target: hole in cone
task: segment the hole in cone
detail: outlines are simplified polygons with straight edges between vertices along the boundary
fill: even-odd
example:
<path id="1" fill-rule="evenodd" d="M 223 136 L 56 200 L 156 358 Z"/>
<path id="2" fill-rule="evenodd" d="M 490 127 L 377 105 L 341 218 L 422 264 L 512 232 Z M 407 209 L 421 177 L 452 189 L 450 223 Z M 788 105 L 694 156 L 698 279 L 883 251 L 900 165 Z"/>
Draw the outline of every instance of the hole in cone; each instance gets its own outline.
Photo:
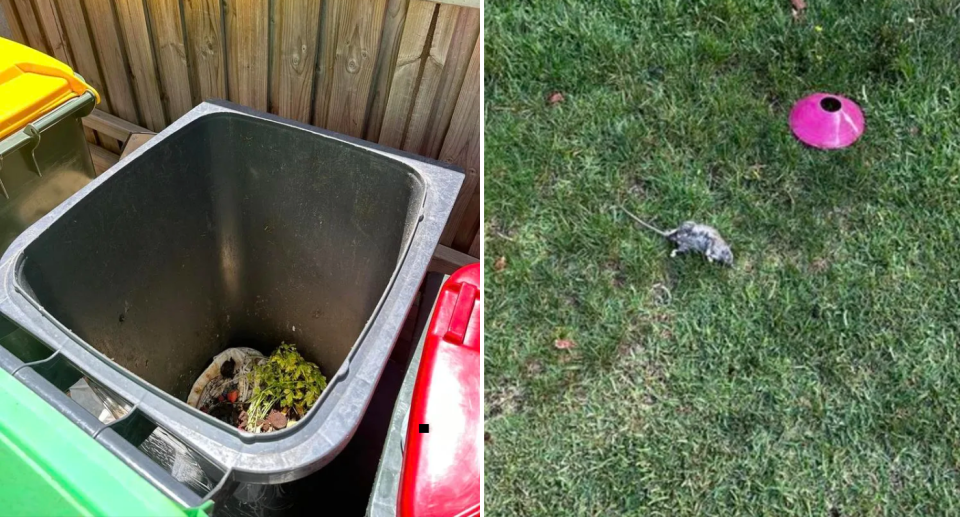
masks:
<path id="1" fill-rule="evenodd" d="M 834 113 L 841 109 L 841 102 L 837 99 L 833 97 L 824 97 L 820 102 L 821 108 L 828 112 Z"/>

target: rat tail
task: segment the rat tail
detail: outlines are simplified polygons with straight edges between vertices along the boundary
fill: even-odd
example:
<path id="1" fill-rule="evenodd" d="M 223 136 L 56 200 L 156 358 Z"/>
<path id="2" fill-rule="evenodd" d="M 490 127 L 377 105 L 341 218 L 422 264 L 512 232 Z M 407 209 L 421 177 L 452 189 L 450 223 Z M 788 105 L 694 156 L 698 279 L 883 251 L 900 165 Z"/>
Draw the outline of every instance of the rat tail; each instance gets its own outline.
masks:
<path id="1" fill-rule="evenodd" d="M 644 221 L 623 207 L 621 208 L 624 212 L 633 219 L 645 227 L 655 232 L 664 237 L 666 237 L 670 234 L 659 229 Z"/>

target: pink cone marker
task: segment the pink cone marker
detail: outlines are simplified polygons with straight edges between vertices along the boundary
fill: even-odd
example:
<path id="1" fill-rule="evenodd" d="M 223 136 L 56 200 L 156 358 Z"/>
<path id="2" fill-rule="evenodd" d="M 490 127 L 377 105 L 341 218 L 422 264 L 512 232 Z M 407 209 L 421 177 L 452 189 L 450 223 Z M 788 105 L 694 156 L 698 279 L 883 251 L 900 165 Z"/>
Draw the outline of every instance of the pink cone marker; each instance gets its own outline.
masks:
<path id="1" fill-rule="evenodd" d="M 858 105 L 849 99 L 838 95 L 822 93 L 815 93 L 800 100 L 795 104 L 789 116 L 789 124 L 795 136 L 807 145 L 822 149 L 834 149 L 847 147 L 856 141 L 862 134 L 865 128 L 864 116 Z"/>

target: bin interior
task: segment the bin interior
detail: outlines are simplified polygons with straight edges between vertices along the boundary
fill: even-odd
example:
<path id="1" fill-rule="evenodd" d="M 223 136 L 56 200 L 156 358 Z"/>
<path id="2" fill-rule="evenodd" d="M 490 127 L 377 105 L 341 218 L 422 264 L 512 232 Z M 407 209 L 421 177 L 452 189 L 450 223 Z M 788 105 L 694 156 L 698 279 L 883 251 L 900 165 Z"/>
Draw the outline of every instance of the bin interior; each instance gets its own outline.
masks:
<path id="1" fill-rule="evenodd" d="M 220 113 L 200 118 L 157 143 L 88 194 L 25 248 L 19 279 L 26 292 L 54 318 L 102 354 L 162 390 L 184 401 L 193 382 L 214 355 L 229 347 L 246 346 L 268 353 L 283 342 L 294 343 L 306 359 L 317 363 L 328 378 L 337 371 L 372 315 L 411 239 L 423 204 L 424 187 L 417 172 L 400 162 L 350 144 L 293 127 L 233 114 Z"/>

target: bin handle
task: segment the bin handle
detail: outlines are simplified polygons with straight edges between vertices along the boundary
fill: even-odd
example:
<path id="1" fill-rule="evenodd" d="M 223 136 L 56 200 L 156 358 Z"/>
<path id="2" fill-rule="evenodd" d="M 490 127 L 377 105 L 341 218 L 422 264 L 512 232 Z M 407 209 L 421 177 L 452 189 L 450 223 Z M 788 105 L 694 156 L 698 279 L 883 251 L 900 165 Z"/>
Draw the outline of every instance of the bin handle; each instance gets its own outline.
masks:
<path id="1" fill-rule="evenodd" d="M 34 152 L 40 141 L 40 133 L 32 123 L 25 126 L 10 138 L 13 143 L 8 150 L 0 150 L 0 170 L 2 170 L 3 154 L 10 151 L 20 148 L 28 157 L 26 161 L 28 166 L 42 178 L 42 174 Z M 8 201 L 10 198 L 8 192 L 0 179 L 0 190 Z"/>
<path id="2" fill-rule="evenodd" d="M 233 468 L 229 467 L 224 473 L 219 481 L 202 500 L 202 504 L 212 500 L 214 507 L 221 507 L 225 505 L 230 496 L 238 489 L 240 483 L 233 479 Z"/>
<path id="3" fill-rule="evenodd" d="M 2 176 L 0 176 L 0 190 L 6 199 L 9 200 L 10 198 L 8 193 L 2 181 Z M 4 154 L 0 153 L 0 172 L 2 172 L 3 166 L 3 155 Z"/>
<path id="4" fill-rule="evenodd" d="M 27 164 L 31 166 L 34 172 L 38 174 L 39 177 L 43 177 L 35 155 L 35 150 L 40 144 L 41 137 L 40 133 L 34 125 L 31 123 L 25 126 L 22 130 L 29 138 L 28 142 L 23 149 L 23 151 L 28 157 Z"/>
<path id="5" fill-rule="evenodd" d="M 78 112 L 79 119 L 92 113 L 96 102 L 89 102 L 98 98 L 94 90 L 88 90 L 84 94 L 65 103 L 49 113 L 30 123 L 26 124 L 23 128 L 4 139 L 3 144 L 0 148 L 0 170 L 2 170 L 2 160 L 4 155 L 22 148 L 23 153 L 28 153 L 28 165 L 42 178 L 42 174 L 34 152 L 40 141 L 40 134 L 61 119 Z M 8 192 L 0 180 L 0 189 L 5 197 L 9 199 Z"/>
<path id="6" fill-rule="evenodd" d="M 79 78 L 71 71 L 64 70 L 59 68 L 31 62 L 20 62 L 15 66 L 23 72 L 62 79 L 66 81 L 71 91 L 78 95 L 82 94 L 87 91 L 93 92 L 98 104 L 100 100 L 98 93 L 81 78 Z"/>

